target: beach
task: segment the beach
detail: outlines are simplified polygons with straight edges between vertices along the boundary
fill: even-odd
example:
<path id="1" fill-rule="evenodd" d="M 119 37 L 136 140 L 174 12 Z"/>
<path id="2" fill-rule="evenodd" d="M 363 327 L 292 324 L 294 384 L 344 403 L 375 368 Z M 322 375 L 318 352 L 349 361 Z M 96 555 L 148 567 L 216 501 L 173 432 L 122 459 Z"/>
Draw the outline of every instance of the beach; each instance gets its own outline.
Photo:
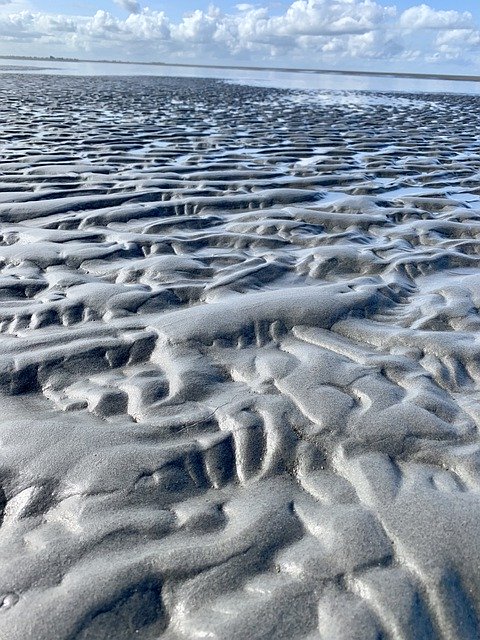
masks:
<path id="1" fill-rule="evenodd" d="M 0 74 L 0 471 L 0 637 L 11 640 L 283 639 L 287 640 L 476 639 L 480 634 L 480 338 L 480 184 L 479 97 L 471 94 L 305 90 L 243 85 L 211 78 L 22 75 Z"/>

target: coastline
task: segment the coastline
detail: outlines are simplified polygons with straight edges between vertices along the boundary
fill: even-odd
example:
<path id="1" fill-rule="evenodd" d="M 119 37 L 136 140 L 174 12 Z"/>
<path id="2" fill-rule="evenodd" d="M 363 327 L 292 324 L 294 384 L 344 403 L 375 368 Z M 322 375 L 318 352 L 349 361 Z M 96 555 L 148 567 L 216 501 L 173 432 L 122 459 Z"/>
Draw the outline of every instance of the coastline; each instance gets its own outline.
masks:
<path id="1" fill-rule="evenodd" d="M 281 73 L 293 73 L 319 75 L 333 75 L 359 77 L 378 77 L 406 79 L 444 80 L 458 82 L 480 82 L 480 75 L 435 74 L 431 73 L 396 72 L 369 71 L 361 70 L 316 69 L 289 67 L 270 67 L 243 65 L 199 64 L 189 63 L 175 63 L 156 61 L 131 61 L 100 59 L 67 58 L 47 56 L 42 57 L 28 56 L 0 55 L 0 60 L 15 60 L 39 62 L 79 63 L 100 64 L 131 65 L 165 67 L 198 68 L 240 71 L 259 71 Z"/>

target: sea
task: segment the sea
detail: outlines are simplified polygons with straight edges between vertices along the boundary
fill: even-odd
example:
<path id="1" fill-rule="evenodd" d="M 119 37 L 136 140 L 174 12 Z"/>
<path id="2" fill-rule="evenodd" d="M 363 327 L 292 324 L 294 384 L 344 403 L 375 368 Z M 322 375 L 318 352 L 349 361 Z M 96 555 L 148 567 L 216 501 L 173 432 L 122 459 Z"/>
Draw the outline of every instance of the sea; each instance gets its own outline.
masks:
<path id="1" fill-rule="evenodd" d="M 50 74 L 57 75 L 94 76 L 155 76 L 213 78 L 246 85 L 291 89 L 319 91 L 333 91 L 427 93 L 480 94 L 480 82 L 458 80 L 409 78 L 390 76 L 386 77 L 337 74 L 317 74 L 313 72 L 303 72 L 272 70 L 252 70 L 203 68 L 160 65 L 119 64 L 115 63 L 40 61 L 20 60 L 0 60 L 0 73 Z"/>

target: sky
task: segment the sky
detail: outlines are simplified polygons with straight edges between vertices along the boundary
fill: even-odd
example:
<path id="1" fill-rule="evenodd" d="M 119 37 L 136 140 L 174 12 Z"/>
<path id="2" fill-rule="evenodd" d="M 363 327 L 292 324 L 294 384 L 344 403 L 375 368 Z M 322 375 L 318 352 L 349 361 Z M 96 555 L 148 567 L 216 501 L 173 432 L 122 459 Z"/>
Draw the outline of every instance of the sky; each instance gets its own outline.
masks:
<path id="1" fill-rule="evenodd" d="M 429 3 L 398 0 L 390 2 L 381 0 L 219 0 L 211 2 L 200 0 L 75 0 L 60 2 L 56 0 L 0 0 L 0 55 L 53 56 L 149 61 L 312 68 L 474 74 L 480 74 L 480 0 L 433 0 Z"/>

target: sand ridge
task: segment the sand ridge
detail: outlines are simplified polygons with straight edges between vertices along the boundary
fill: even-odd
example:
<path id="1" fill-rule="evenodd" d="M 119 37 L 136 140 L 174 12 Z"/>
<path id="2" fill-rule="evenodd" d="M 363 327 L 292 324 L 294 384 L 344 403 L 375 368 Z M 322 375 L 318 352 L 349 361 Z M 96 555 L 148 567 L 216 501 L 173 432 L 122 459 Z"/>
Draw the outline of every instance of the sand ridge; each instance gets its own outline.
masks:
<path id="1" fill-rule="evenodd" d="M 478 98 L 458 95 L 322 94 L 236 86 L 212 80 L 161 78 L 88 78 L 3 75 L 0 80 L 2 134 L 0 148 L 0 397 L 1 412 L 0 637 L 52 639 L 212 638 L 359 639 L 478 638 L 480 630 L 479 527 L 480 523 L 479 272 L 480 155 Z"/>

